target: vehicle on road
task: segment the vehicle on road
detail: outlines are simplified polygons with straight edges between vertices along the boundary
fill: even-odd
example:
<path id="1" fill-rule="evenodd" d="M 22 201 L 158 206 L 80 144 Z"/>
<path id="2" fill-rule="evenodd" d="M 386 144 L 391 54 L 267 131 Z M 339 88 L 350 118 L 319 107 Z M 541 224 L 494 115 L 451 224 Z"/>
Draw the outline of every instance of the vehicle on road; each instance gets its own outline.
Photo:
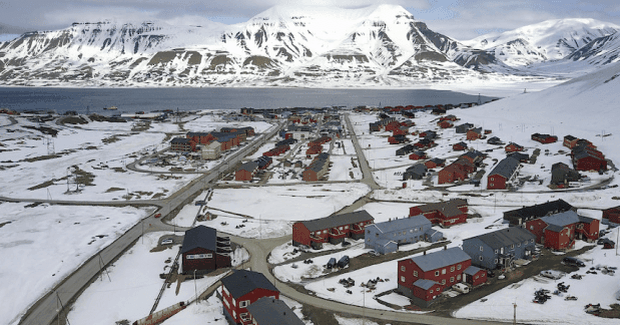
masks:
<path id="1" fill-rule="evenodd" d="M 582 261 L 576 258 L 572 257 L 564 257 L 562 261 L 562 264 L 570 266 L 585 267 L 585 263 Z"/>
<path id="2" fill-rule="evenodd" d="M 167 238 L 163 240 L 162 239 L 161 245 L 169 245 L 174 243 L 172 242 L 174 242 L 172 238 Z"/>
<path id="3" fill-rule="evenodd" d="M 546 277 L 552 279 L 559 279 L 564 275 L 562 272 L 555 270 L 544 270 L 540 272 L 540 274 L 541 276 Z"/>
<path id="4" fill-rule="evenodd" d="M 161 217 L 161 213 L 159 213 L 155 215 L 154 218 L 160 218 Z"/>

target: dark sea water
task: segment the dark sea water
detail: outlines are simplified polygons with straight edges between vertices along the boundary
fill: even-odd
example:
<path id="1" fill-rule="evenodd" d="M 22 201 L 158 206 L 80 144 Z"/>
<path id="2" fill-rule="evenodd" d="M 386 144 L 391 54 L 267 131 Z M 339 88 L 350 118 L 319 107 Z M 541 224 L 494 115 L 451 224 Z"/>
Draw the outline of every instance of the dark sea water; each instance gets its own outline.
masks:
<path id="1" fill-rule="evenodd" d="M 18 111 L 31 110 L 51 110 L 61 114 L 67 111 L 76 111 L 80 113 L 105 113 L 110 114 L 123 112 L 152 111 L 168 109 L 180 110 L 221 109 L 236 109 L 244 107 L 264 108 L 341 106 L 354 107 L 359 105 L 380 106 L 447 104 L 456 104 L 464 102 L 477 102 L 479 96 L 450 91 L 418 89 L 413 90 L 333 89 L 295 88 L 101 88 L 97 89 L 67 88 L 0 88 L 0 108 L 7 108 Z M 103 107 L 118 106 L 118 112 L 104 111 Z M 482 101 L 488 101 L 491 97 L 482 96 Z"/>

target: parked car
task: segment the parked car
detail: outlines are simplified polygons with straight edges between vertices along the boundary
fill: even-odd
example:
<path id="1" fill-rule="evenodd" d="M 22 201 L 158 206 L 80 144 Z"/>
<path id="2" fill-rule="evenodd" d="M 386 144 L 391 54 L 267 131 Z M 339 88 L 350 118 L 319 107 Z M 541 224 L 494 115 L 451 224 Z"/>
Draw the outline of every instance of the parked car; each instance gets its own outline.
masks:
<path id="1" fill-rule="evenodd" d="M 336 265 L 336 259 L 332 257 L 332 259 L 331 257 L 326 265 L 326 268 L 329 269 L 331 269 L 335 267 Z"/>
<path id="2" fill-rule="evenodd" d="M 167 239 L 163 239 L 161 243 L 161 245 L 169 245 L 174 243 L 172 242 L 174 242 L 172 238 L 165 238 Z"/>
<path id="3" fill-rule="evenodd" d="M 570 266 L 585 267 L 585 263 L 582 261 L 576 258 L 572 257 L 564 257 L 562 261 L 562 264 Z"/>
<path id="4" fill-rule="evenodd" d="M 543 270 L 545 271 L 541 271 L 540 274 L 541 276 L 546 277 L 552 279 L 559 279 L 564 275 L 562 272 L 555 270 Z"/>
<path id="5" fill-rule="evenodd" d="M 349 264 L 350 260 L 350 259 L 348 255 L 343 255 L 345 256 L 341 257 L 337 264 L 339 268 L 343 268 L 347 266 Z"/>
<path id="6" fill-rule="evenodd" d="M 452 286 L 452 288 L 458 292 L 465 294 L 469 293 L 470 291 L 470 287 L 463 283 L 458 283 Z"/>
<path id="7" fill-rule="evenodd" d="M 374 250 L 370 250 L 368 253 L 369 255 L 374 256 L 379 256 L 382 255 Z"/>

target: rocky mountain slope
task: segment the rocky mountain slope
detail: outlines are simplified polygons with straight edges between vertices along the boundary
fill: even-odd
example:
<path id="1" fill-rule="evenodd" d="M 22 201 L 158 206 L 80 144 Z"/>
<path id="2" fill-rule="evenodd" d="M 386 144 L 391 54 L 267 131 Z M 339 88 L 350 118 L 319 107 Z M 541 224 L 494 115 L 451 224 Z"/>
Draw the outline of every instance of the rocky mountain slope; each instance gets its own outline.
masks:
<path id="1" fill-rule="evenodd" d="M 229 25 L 214 23 L 204 26 L 171 26 L 161 22 L 148 22 L 137 24 L 121 22 L 76 23 L 64 30 L 26 33 L 11 41 L 0 43 L 0 85 L 105 86 L 293 86 L 316 87 L 366 87 L 371 86 L 408 87 L 438 83 L 459 83 L 471 81 L 500 82 L 544 77 L 513 64 L 515 60 L 505 60 L 499 51 L 473 42 L 463 43 L 433 31 L 400 6 L 379 5 L 358 9 L 343 9 L 308 7 L 274 7 L 241 24 Z M 616 31 L 606 27 L 598 32 L 586 31 L 593 36 Z M 588 36 L 577 36 L 583 44 Z M 580 42 L 569 43 L 576 47 Z"/>

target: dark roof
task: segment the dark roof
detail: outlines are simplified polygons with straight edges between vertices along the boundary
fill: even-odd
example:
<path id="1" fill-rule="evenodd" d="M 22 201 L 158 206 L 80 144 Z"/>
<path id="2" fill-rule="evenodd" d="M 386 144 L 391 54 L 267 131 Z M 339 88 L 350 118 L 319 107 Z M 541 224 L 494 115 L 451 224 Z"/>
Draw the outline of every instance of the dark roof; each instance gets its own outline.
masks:
<path id="1" fill-rule="evenodd" d="M 510 156 L 505 158 L 496 165 L 490 173 L 489 176 L 496 175 L 500 175 L 507 179 L 510 179 L 521 163 L 516 159 Z"/>
<path id="2" fill-rule="evenodd" d="M 411 259 L 423 272 L 435 270 L 447 266 L 455 264 L 469 260 L 472 258 L 459 247 L 452 247 L 452 248 L 440 250 L 429 254 L 416 256 Z"/>
<path id="3" fill-rule="evenodd" d="M 435 211 L 440 211 L 444 215 L 449 218 L 450 217 L 457 216 L 465 213 L 459 209 L 460 206 L 467 205 L 467 200 L 463 199 L 452 199 L 445 202 L 432 203 L 418 206 L 414 207 L 420 209 L 423 213 Z"/>
<path id="4" fill-rule="evenodd" d="M 305 325 L 290 308 L 281 300 L 270 297 L 262 297 L 247 307 L 247 309 L 258 325 Z"/>
<path id="5" fill-rule="evenodd" d="M 338 215 L 334 215 L 323 218 L 307 221 L 302 221 L 305 227 L 310 231 L 322 230 L 339 226 L 352 224 L 363 221 L 374 220 L 374 219 L 369 213 L 364 210 Z"/>
<path id="6" fill-rule="evenodd" d="M 275 286 L 261 273 L 245 270 L 235 270 L 232 274 L 222 279 L 221 281 L 224 286 L 231 294 L 236 299 L 237 299 L 257 289 L 264 289 L 279 292 Z"/>
<path id="7" fill-rule="evenodd" d="M 252 162 L 247 162 L 241 165 L 239 169 L 240 170 L 245 170 L 251 172 L 253 172 L 258 168 L 259 164 L 255 161 L 250 161 Z"/>
<path id="8" fill-rule="evenodd" d="M 472 265 L 473 266 L 470 266 L 466 269 L 465 269 L 463 273 L 469 275 L 473 276 L 477 273 L 482 270 L 483 269 L 481 269 L 477 267 Z"/>
<path id="9" fill-rule="evenodd" d="M 217 233 L 216 229 L 200 225 L 196 227 L 186 231 L 185 234 L 181 250 L 181 253 L 184 253 L 196 248 L 204 248 L 214 252 L 217 250 Z"/>
<path id="10" fill-rule="evenodd" d="M 517 219 L 521 219 L 523 221 L 539 218 L 549 215 L 574 209 L 572 205 L 561 199 L 556 200 L 528 207 L 524 207 L 520 209 L 512 210 L 504 212 L 504 219 L 509 220 L 511 224 L 517 224 Z"/>
<path id="11" fill-rule="evenodd" d="M 525 229 L 520 227 L 510 227 L 508 228 L 502 229 L 466 239 L 467 240 L 476 238 L 480 240 L 489 246 L 493 249 L 497 249 L 528 240 L 535 238 L 535 237 L 532 233 Z"/>
<path id="12" fill-rule="evenodd" d="M 190 143 L 190 139 L 186 138 L 176 137 L 171 140 L 171 144 L 186 144 Z"/>

